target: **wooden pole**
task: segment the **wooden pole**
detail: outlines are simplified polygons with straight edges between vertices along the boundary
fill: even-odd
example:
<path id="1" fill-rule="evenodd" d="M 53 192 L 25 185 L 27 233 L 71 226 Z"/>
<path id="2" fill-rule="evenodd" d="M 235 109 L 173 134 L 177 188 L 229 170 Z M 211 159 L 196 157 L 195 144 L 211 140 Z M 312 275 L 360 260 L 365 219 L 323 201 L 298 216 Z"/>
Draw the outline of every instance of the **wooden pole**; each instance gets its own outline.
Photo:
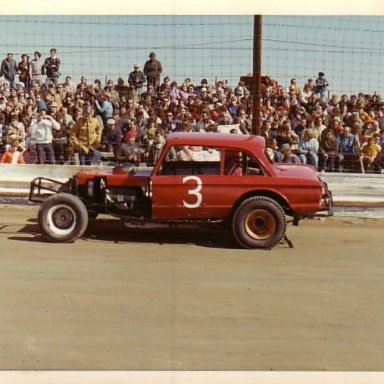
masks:
<path id="1" fill-rule="evenodd" d="M 252 131 L 254 135 L 260 135 L 261 131 L 261 107 L 260 103 L 261 97 L 261 62 L 262 40 L 262 15 L 254 15 L 254 34 L 253 57 L 253 79 L 252 83 L 253 87 L 252 94 L 253 108 Z"/>

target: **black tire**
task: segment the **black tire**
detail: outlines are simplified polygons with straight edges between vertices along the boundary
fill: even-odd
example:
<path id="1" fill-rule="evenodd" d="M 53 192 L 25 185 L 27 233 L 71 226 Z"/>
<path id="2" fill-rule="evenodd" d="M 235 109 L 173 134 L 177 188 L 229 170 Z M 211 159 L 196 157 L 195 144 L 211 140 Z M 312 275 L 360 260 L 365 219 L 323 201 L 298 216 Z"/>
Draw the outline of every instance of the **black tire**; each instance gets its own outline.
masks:
<path id="1" fill-rule="evenodd" d="M 48 198 L 41 206 L 38 215 L 38 221 L 44 237 L 50 241 L 55 242 L 72 242 L 83 235 L 88 225 L 88 214 L 83 202 L 73 195 L 65 193 L 58 193 Z"/>
<path id="2" fill-rule="evenodd" d="M 281 206 L 274 200 L 268 197 L 256 196 L 244 200 L 234 213 L 232 220 L 232 229 L 236 240 L 240 246 L 247 249 L 260 248 L 264 248 L 269 249 L 275 246 L 282 239 L 285 234 L 286 228 L 286 221 L 285 214 Z"/>

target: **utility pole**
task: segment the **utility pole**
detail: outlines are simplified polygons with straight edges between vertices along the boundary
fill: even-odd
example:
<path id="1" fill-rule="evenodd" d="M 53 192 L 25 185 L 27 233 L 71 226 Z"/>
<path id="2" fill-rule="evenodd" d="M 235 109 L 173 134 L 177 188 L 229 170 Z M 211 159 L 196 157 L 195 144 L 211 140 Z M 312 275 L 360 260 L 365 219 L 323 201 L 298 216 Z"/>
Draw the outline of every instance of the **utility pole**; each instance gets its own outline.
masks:
<path id="1" fill-rule="evenodd" d="M 256 135 L 260 135 L 261 131 L 261 120 L 260 116 L 261 110 L 260 102 L 261 96 L 261 62 L 262 40 L 262 15 L 254 15 L 254 32 L 253 55 L 253 76 L 252 83 L 253 107 L 252 132 Z"/>

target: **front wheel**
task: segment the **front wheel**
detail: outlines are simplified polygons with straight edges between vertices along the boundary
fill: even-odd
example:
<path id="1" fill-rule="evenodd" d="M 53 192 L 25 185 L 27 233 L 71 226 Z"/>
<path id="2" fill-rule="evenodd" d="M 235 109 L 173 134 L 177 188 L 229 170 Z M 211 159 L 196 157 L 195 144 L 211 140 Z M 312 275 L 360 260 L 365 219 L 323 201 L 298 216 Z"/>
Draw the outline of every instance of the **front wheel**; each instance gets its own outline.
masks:
<path id="1" fill-rule="evenodd" d="M 58 193 L 48 198 L 41 206 L 38 215 L 38 221 L 44 237 L 53 242 L 72 242 L 83 235 L 88 225 L 88 214 L 83 202 L 73 195 L 65 193 Z"/>
<path id="2" fill-rule="evenodd" d="M 269 249 L 273 247 L 282 239 L 285 234 L 286 228 L 286 221 L 285 214 L 281 206 L 274 200 L 268 197 L 256 196 L 244 200 L 234 213 L 232 221 L 232 229 L 236 240 L 240 246 L 247 249 L 260 248 L 265 248 Z"/>

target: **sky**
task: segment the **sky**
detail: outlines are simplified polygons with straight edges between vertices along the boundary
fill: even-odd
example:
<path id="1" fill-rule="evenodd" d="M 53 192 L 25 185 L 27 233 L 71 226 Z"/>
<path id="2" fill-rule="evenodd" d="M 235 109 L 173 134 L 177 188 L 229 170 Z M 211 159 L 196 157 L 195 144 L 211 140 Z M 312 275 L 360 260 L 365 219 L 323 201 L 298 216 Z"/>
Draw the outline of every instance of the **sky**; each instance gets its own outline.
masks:
<path id="1" fill-rule="evenodd" d="M 70 74 L 76 82 L 83 74 L 90 80 L 111 78 L 116 81 L 119 76 L 126 80 L 135 62 L 144 65 L 150 51 L 155 51 L 163 66 L 163 76 L 167 75 L 180 84 L 188 76 L 197 85 L 204 77 L 211 83 L 219 79 L 225 79 L 235 86 L 241 76 L 252 73 L 253 43 L 253 15 L 181 15 L 83 15 L 74 13 L 70 15 L 20 15 L 12 14 L 0 16 L 0 58 L 8 52 L 13 52 L 17 62 L 23 52 L 32 56 L 36 49 L 47 58 L 50 48 L 55 47 L 62 62 L 61 72 L 63 76 Z M 383 69 L 384 16 L 360 15 L 319 16 L 307 15 L 277 15 L 269 14 L 262 17 L 262 74 L 272 76 L 284 86 L 288 86 L 290 78 L 296 77 L 302 87 L 308 78 L 316 78 L 319 71 L 323 71 L 330 84 L 330 92 L 340 95 L 360 92 L 384 94 Z"/>

